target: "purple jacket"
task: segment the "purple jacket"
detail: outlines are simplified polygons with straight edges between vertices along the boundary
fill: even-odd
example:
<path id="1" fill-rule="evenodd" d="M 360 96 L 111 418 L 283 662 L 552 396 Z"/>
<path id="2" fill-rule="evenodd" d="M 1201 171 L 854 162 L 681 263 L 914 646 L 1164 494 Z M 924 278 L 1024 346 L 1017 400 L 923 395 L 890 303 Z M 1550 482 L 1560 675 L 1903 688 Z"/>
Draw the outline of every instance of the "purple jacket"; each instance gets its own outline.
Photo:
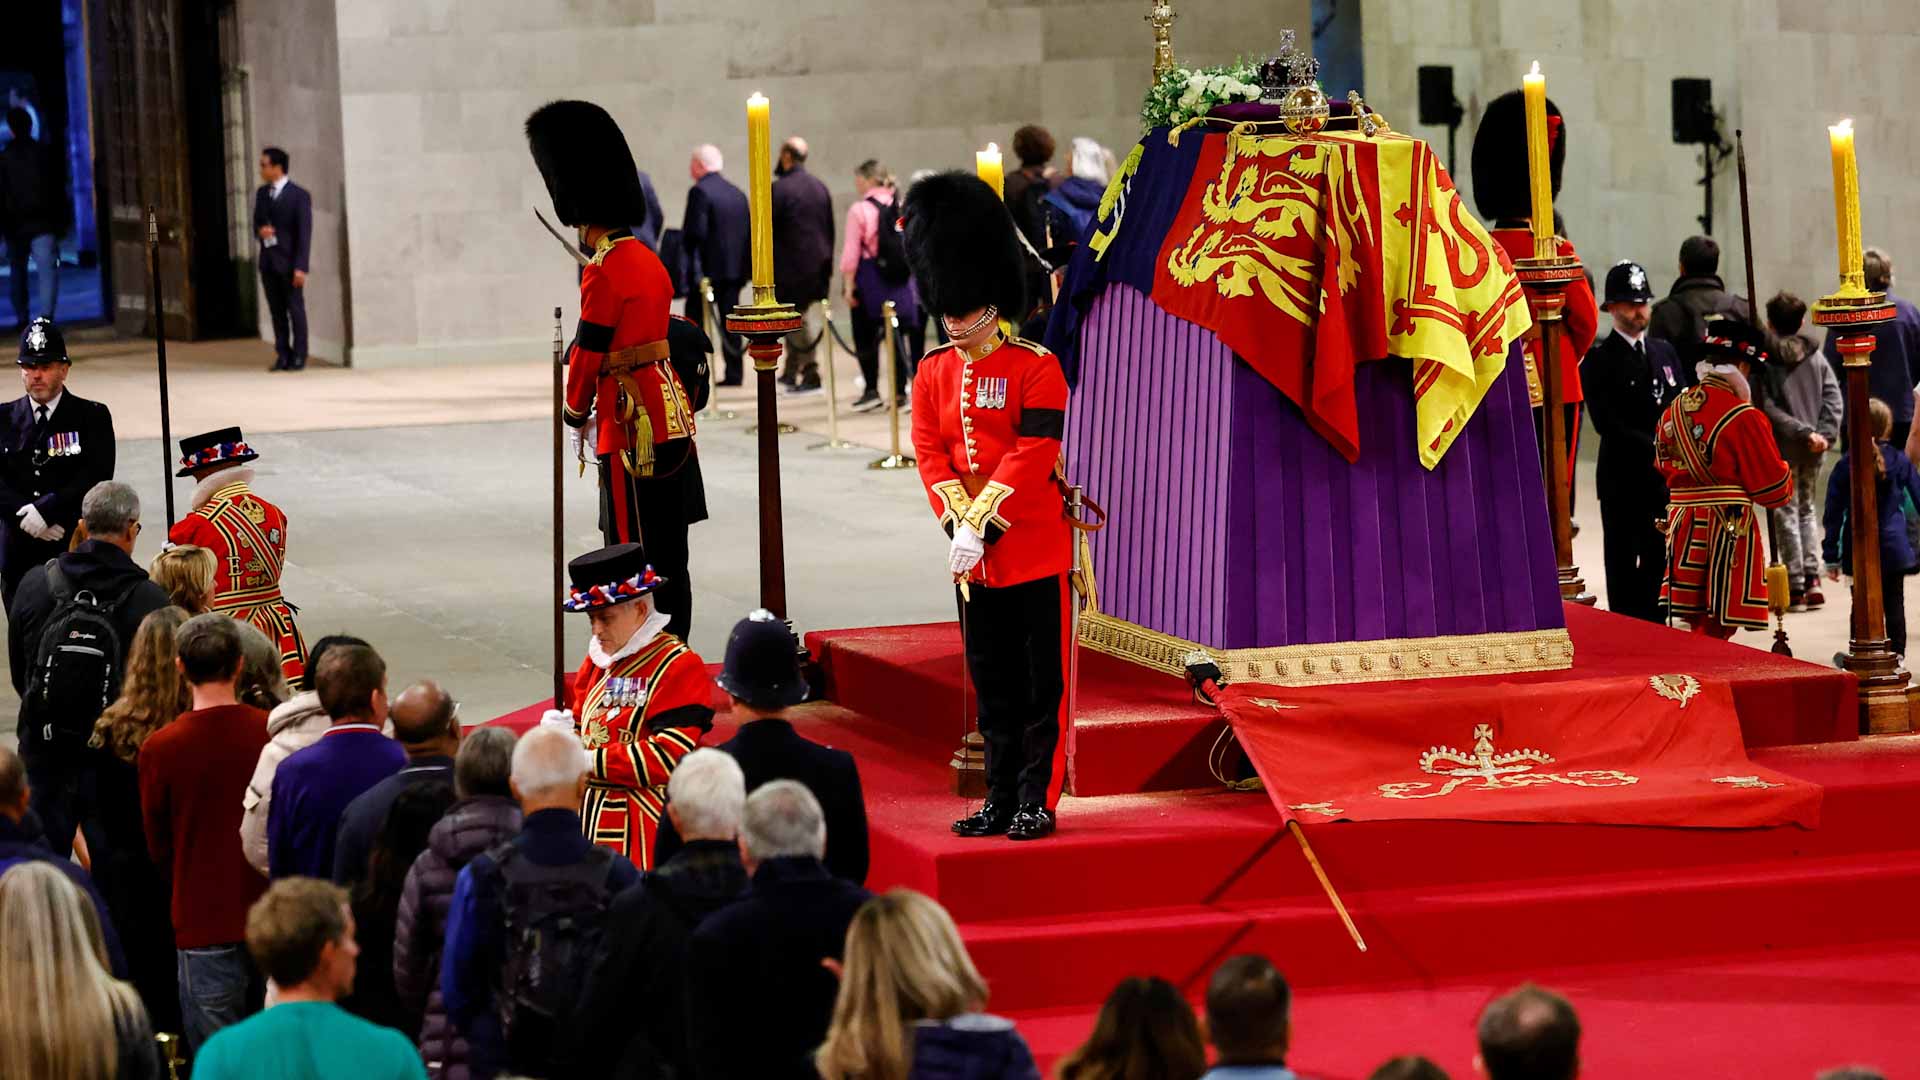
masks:
<path id="1" fill-rule="evenodd" d="M 397 917 L 393 962 L 394 983 L 403 1003 L 414 1009 L 424 1009 L 424 1023 L 417 1039 L 431 1076 L 467 1080 L 468 1047 L 449 1025 L 438 985 L 447 914 L 458 873 L 473 857 L 515 836 L 521 828 L 521 811 L 512 799 L 500 796 L 478 796 L 458 802 L 431 830 L 428 849 L 417 858 L 406 880 Z"/>

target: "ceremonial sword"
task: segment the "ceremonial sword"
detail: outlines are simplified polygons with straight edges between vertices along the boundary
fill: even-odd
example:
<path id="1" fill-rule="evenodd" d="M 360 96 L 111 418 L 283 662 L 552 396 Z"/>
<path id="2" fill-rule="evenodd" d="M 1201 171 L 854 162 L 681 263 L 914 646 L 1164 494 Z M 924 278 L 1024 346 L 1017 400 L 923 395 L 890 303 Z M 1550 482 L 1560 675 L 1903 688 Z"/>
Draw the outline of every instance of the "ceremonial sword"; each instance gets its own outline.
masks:
<path id="1" fill-rule="evenodd" d="M 535 208 L 533 212 L 542 225 L 569 254 L 579 267 L 585 268 L 590 261 L 581 254 L 576 243 L 570 242 Z"/>

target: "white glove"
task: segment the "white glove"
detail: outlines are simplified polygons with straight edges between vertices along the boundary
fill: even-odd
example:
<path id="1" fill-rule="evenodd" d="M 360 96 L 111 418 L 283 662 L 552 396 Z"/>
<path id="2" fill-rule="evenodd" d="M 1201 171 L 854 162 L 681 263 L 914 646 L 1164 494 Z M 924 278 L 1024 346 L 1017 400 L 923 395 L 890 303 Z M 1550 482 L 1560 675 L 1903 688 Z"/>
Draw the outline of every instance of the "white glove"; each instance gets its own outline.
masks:
<path id="1" fill-rule="evenodd" d="M 58 525 L 53 525 L 46 532 L 42 538 L 48 541 L 58 541 L 64 539 L 66 532 L 64 526 Z"/>
<path id="2" fill-rule="evenodd" d="M 30 503 L 23 506 L 17 512 L 22 530 L 35 538 L 45 541 L 56 539 L 50 532 L 48 525 L 36 506 Z"/>
<path id="3" fill-rule="evenodd" d="M 597 412 L 590 412 L 587 418 L 580 427 L 572 429 L 572 439 L 576 457 L 583 461 L 594 460 L 597 456 Z"/>
<path id="4" fill-rule="evenodd" d="M 541 726 L 564 731 L 571 734 L 575 732 L 576 725 L 575 718 L 570 709 L 566 710 L 547 709 L 542 715 L 540 722 Z"/>
<path id="5" fill-rule="evenodd" d="M 950 551 L 949 567 L 951 572 L 957 575 L 968 574 L 981 560 L 986 552 L 983 538 L 970 527 L 964 524 L 958 524 L 955 528 Z"/>

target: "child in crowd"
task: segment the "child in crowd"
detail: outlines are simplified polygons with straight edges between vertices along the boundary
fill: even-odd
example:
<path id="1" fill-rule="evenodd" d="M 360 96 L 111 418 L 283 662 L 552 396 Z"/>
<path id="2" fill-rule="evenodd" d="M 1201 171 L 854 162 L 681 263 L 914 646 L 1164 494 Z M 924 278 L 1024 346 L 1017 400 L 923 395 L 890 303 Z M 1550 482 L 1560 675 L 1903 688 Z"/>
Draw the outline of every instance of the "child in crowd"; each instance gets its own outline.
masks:
<path id="1" fill-rule="evenodd" d="M 1877 454 L 1875 465 L 1881 579 L 1886 630 L 1893 653 L 1904 656 L 1906 645 L 1904 577 L 1915 568 L 1916 556 L 1908 537 L 1901 502 L 1904 494 L 1920 506 L 1920 476 L 1905 453 L 1888 442 L 1894 423 L 1890 406 L 1876 398 L 1869 401 L 1869 416 Z M 1829 579 L 1837 582 L 1852 560 L 1846 517 L 1851 503 L 1851 449 L 1834 469 L 1828 485 L 1824 516 L 1825 536 L 1823 554 Z"/>

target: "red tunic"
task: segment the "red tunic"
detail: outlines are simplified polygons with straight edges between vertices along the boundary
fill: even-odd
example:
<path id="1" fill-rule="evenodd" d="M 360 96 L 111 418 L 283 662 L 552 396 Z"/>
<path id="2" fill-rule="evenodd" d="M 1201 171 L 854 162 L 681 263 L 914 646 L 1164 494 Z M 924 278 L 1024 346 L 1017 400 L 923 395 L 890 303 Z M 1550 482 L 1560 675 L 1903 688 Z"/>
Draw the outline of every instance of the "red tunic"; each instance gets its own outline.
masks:
<path id="1" fill-rule="evenodd" d="M 596 450 L 602 456 L 613 455 L 631 476 L 652 476 L 656 445 L 691 437 L 695 434 L 693 405 L 668 358 L 667 337 L 673 286 L 657 255 L 627 233 L 602 240 L 595 258 L 581 274 L 581 316 L 568 361 L 565 420 L 578 428 L 591 412 L 598 412 Z"/>
<path id="2" fill-rule="evenodd" d="M 950 534 L 956 522 L 966 522 L 987 541 L 986 555 L 969 577 L 990 587 L 1015 585 L 1068 571 L 1072 555 L 1071 531 L 1057 471 L 1069 391 L 1057 359 L 1038 344 L 997 333 L 970 355 L 952 344 L 925 356 L 915 377 L 912 440 L 920 474 L 932 508 Z"/>
<path id="3" fill-rule="evenodd" d="M 1685 391 L 1665 409 L 1656 432 L 1656 465 L 1669 482 L 1668 539 L 1668 579 L 1661 590 L 1674 616 L 1696 622 L 1707 616 L 1727 627 L 1764 627 L 1768 614 L 1760 526 L 1751 504 L 1772 508 L 1786 503 L 1792 492 L 1792 473 L 1779 454 L 1769 421 L 1722 379 L 1710 376 L 1699 385 Z"/>
<path id="4" fill-rule="evenodd" d="M 206 502 L 174 524 L 167 539 L 175 545 L 196 545 L 211 550 L 217 558 L 213 609 L 254 624 L 279 646 L 283 673 L 290 685 L 298 686 L 304 674 L 306 648 L 294 619 L 294 611 L 281 595 L 280 580 L 285 560 L 287 520 L 282 510 L 253 493 L 245 480 L 236 480 L 215 490 Z"/>
<path id="5" fill-rule="evenodd" d="M 573 682 L 572 707 L 582 742 L 590 756 L 588 786 L 582 810 L 583 828 L 589 840 L 621 853 L 642 871 L 651 868 L 655 834 L 664 809 L 668 779 L 679 761 L 695 748 L 711 725 L 711 680 L 700 657 L 676 637 L 662 633 L 635 654 L 601 670 L 590 658 L 584 661 Z"/>
<path id="6" fill-rule="evenodd" d="M 1568 288 L 1565 302 L 1560 377 L 1564 404 L 1581 403 L 1584 399 L 1579 372 L 1579 363 L 1595 339 L 1598 328 L 1598 308 L 1591 285 L 1583 276 Z M 1533 253 L 1533 236 L 1529 228 L 1501 228 L 1491 230 L 1491 236 L 1511 258 L 1531 257 Z M 1536 372 L 1541 350 L 1537 336 L 1527 340 L 1525 350 L 1530 401 L 1537 407 L 1543 404 L 1543 391 Z M 1578 255 L 1571 242 L 1557 237 L 1557 253 L 1564 256 Z"/>

